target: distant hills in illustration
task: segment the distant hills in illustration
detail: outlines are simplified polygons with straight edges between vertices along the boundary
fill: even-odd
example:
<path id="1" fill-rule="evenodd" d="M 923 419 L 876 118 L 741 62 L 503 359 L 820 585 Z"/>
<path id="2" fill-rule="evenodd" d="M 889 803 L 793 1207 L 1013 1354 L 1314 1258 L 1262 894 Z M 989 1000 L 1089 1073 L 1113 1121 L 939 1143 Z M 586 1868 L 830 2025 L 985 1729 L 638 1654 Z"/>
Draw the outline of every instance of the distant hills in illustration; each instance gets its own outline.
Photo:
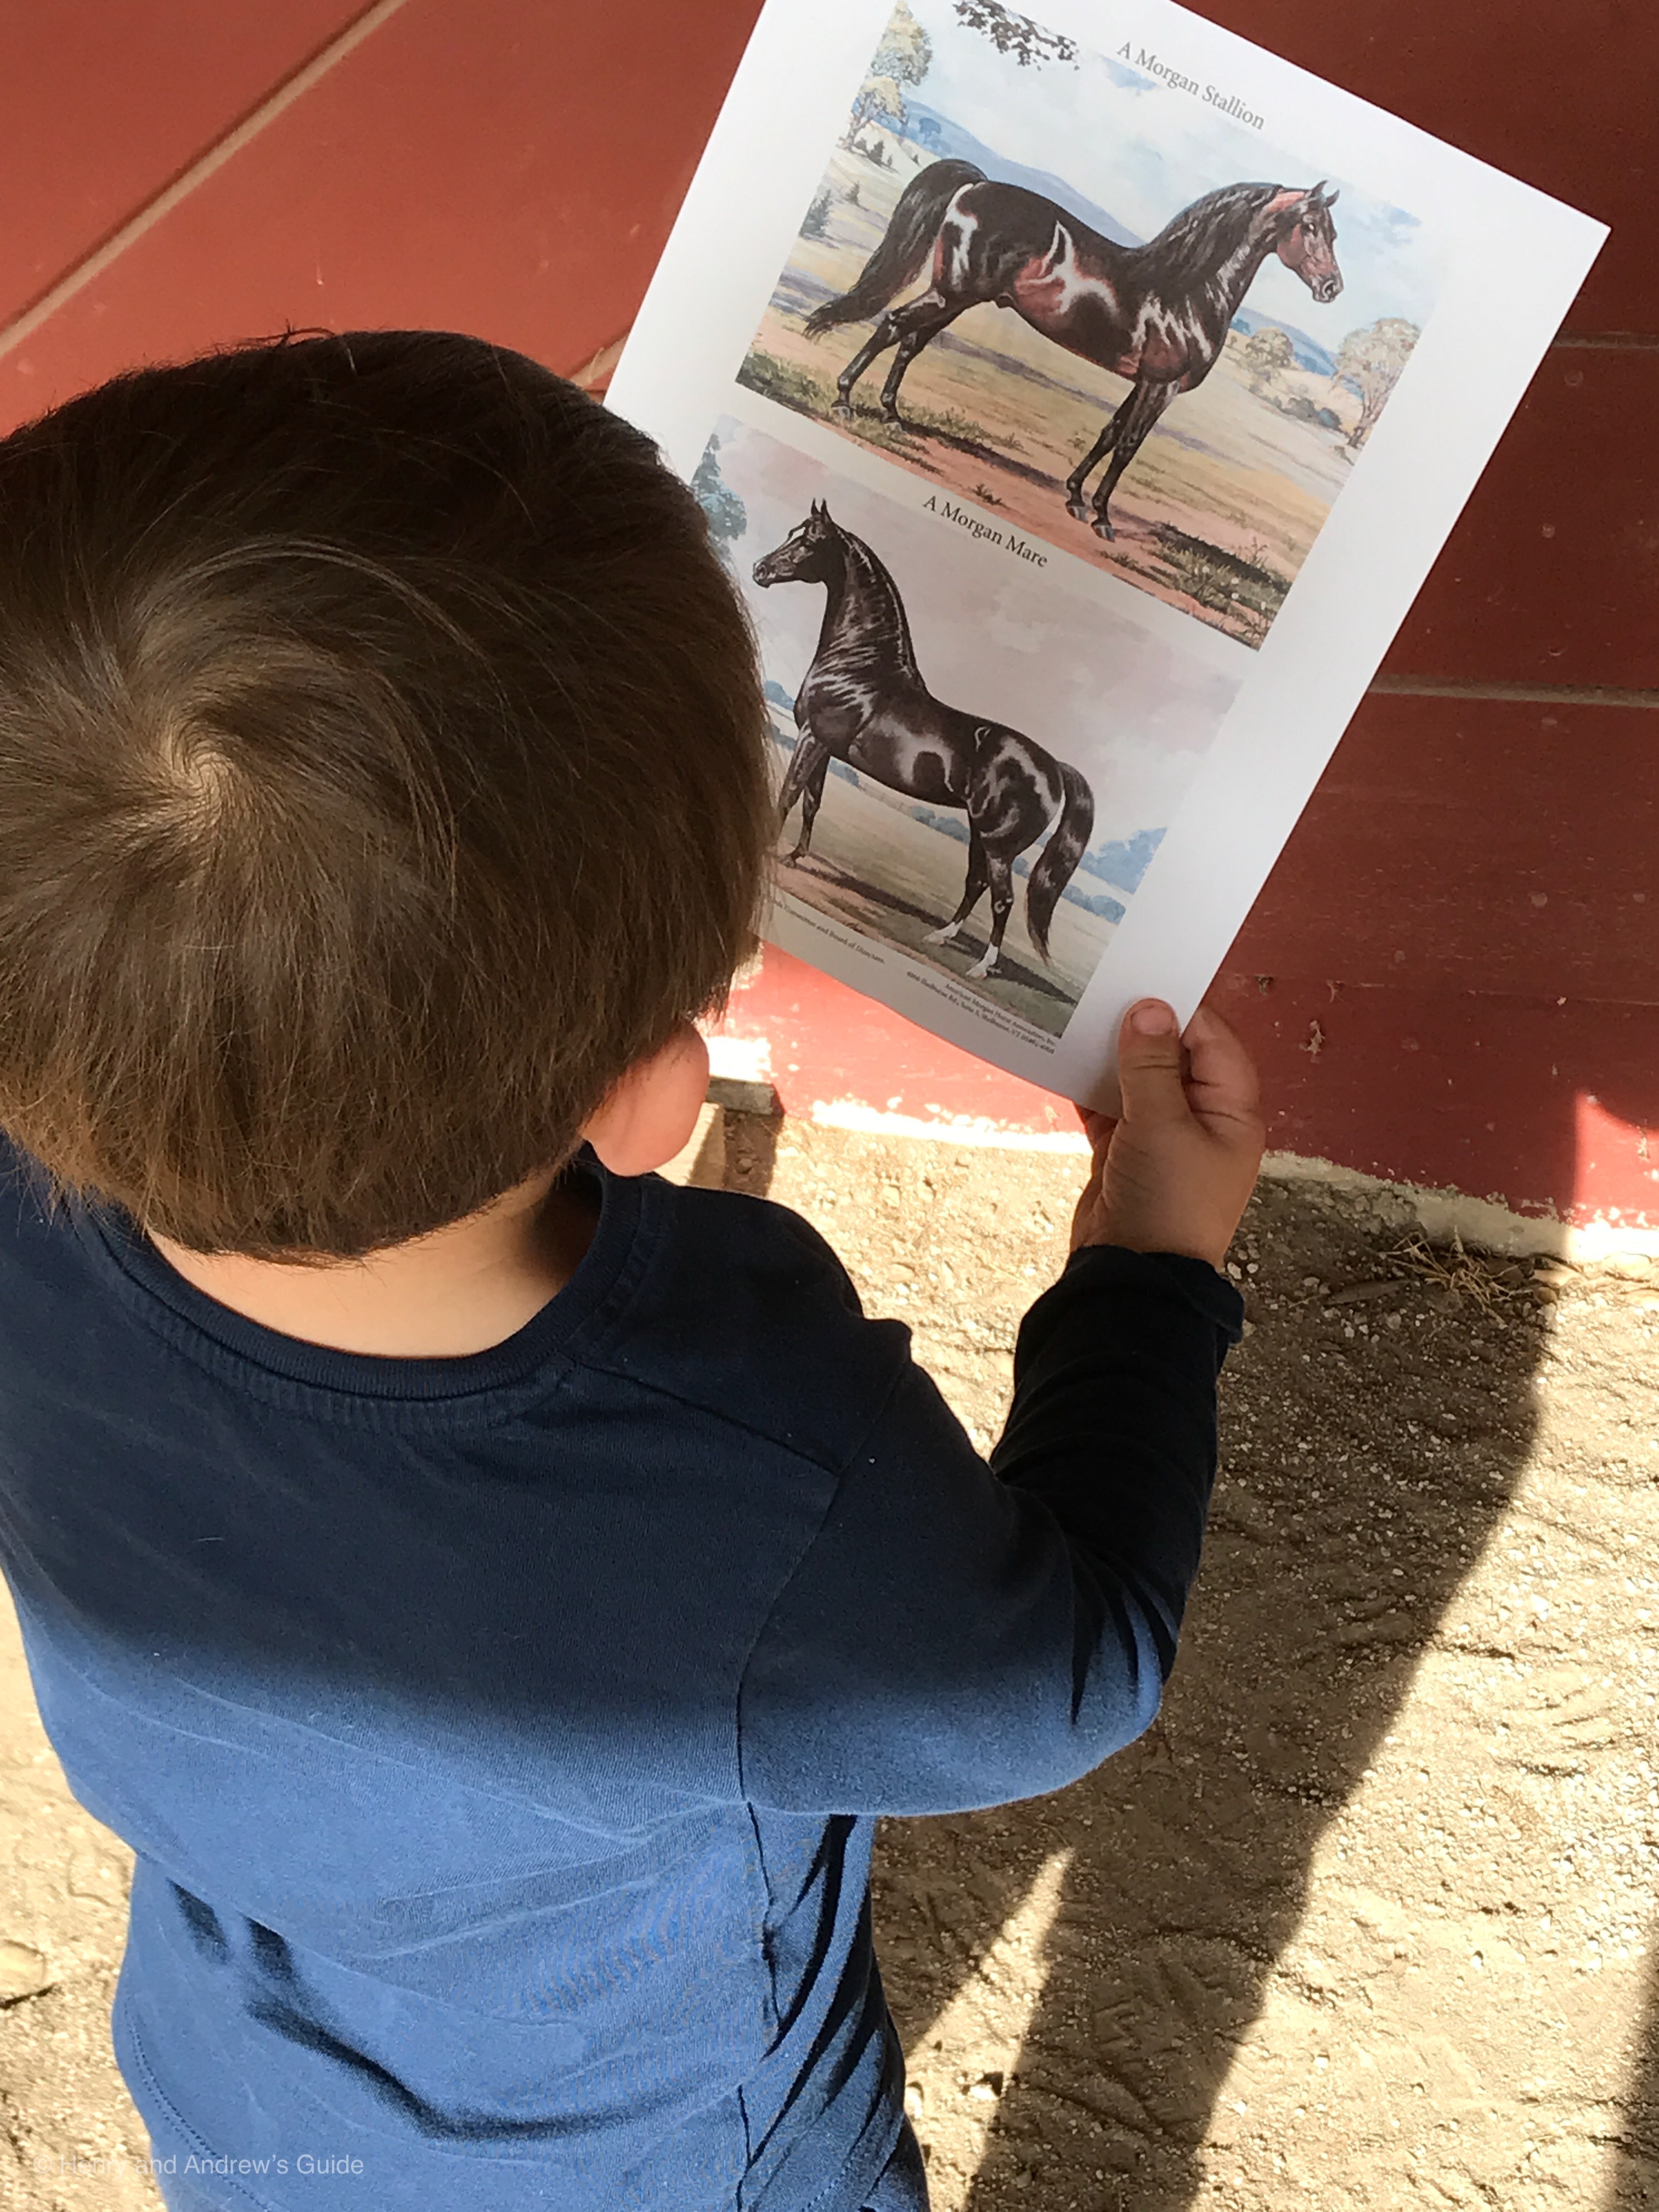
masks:
<path id="1" fill-rule="evenodd" d="M 900 134 L 927 157 L 962 159 L 973 162 L 995 180 L 1020 185 L 1046 197 L 1115 244 L 1137 246 L 1146 241 L 1080 193 L 1061 177 L 1008 161 L 963 127 L 916 100 L 908 101 L 907 123 Z M 1334 372 L 1334 356 L 1305 331 L 1276 317 L 1244 307 L 1233 317 L 1231 328 L 1247 337 L 1265 325 L 1281 330 L 1291 342 L 1299 367 L 1328 377 Z"/>
<path id="2" fill-rule="evenodd" d="M 908 103 L 908 118 L 902 135 L 932 158 L 952 158 L 970 161 L 996 181 L 1017 185 L 1045 196 L 1118 245 L 1134 246 L 1146 241 L 1081 194 L 1060 176 L 1012 162 L 978 140 L 972 133 L 914 99 Z"/>
<path id="3" fill-rule="evenodd" d="M 1234 315 L 1231 327 L 1247 336 L 1263 327 L 1278 328 L 1291 342 L 1299 367 L 1328 377 L 1334 373 L 1335 359 L 1331 353 L 1300 329 L 1277 317 L 1265 315 L 1245 306 Z"/>

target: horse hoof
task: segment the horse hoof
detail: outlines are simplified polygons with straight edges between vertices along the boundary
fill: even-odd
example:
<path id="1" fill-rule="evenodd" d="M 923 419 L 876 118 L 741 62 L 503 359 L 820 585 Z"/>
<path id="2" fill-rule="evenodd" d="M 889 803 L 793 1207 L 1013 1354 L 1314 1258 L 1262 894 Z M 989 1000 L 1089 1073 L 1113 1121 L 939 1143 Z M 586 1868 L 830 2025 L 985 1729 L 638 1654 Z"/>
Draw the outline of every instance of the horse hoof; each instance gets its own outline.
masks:
<path id="1" fill-rule="evenodd" d="M 844 399 L 837 399 L 831 406 L 831 414 L 837 419 L 848 422 L 853 421 L 854 410 L 849 402 Z"/>
<path id="2" fill-rule="evenodd" d="M 1091 510 L 1079 500 L 1068 500 L 1066 504 L 1066 511 L 1073 518 L 1081 522 L 1088 522 L 1092 520 Z"/>
<path id="3" fill-rule="evenodd" d="M 981 980 L 994 972 L 996 965 L 994 956 L 988 956 L 965 971 L 969 980 Z"/>
<path id="4" fill-rule="evenodd" d="M 1092 526 L 1097 535 L 1107 541 L 1115 541 L 1115 532 L 1109 520 L 1103 516 L 1097 516 L 1093 519 Z"/>
<path id="5" fill-rule="evenodd" d="M 930 945 L 941 945 L 950 941 L 956 933 L 947 925 L 925 933 L 922 942 Z"/>

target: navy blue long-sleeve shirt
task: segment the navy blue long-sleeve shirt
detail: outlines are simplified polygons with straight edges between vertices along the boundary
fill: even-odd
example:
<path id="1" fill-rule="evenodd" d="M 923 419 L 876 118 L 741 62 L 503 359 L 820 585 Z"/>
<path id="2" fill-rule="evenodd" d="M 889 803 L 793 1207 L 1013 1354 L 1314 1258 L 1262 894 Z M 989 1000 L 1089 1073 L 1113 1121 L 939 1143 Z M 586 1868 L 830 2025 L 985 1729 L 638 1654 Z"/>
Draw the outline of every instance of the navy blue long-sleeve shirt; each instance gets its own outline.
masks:
<path id="1" fill-rule="evenodd" d="M 902 2068 L 872 1954 L 866 1887 L 873 1815 L 973 1808 L 1053 1790 L 1090 1770 L 1152 1718 L 1195 1568 L 1215 1462 L 1215 1377 L 1240 1316 L 1237 1292 L 1201 1263 L 1097 1249 L 1079 1255 L 1024 1322 L 1010 1423 L 988 1468 L 911 1357 L 902 1325 L 866 1320 L 833 1254 L 804 1222 L 766 1201 L 603 1176 L 595 1237 L 568 1287 L 503 1345 L 453 1360 L 383 1359 L 312 1346 L 247 1322 L 195 1290 L 118 1213 L 44 1206 L 27 1163 L 8 1152 L 0 1190 L 0 1544 L 45 1723 L 78 1798 L 137 1852 L 130 1936 L 112 2022 L 118 2057 L 161 2160 L 249 2212 L 847 2212 L 862 2203 L 898 2135 Z"/>

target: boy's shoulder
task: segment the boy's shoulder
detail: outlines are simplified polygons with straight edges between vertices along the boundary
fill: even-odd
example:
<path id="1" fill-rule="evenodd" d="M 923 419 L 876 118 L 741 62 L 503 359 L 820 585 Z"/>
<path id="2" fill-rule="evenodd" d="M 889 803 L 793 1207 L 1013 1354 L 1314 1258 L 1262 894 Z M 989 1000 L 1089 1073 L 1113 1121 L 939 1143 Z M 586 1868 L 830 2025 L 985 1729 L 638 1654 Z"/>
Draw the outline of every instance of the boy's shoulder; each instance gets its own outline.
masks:
<path id="1" fill-rule="evenodd" d="M 838 1473 L 870 1430 L 909 1362 L 909 1333 L 899 1322 L 867 1320 L 845 1268 L 818 1231 L 784 1205 L 744 1194 L 672 1185 L 655 1175 L 605 1181 L 605 1207 L 586 1291 L 579 1269 L 569 1324 L 556 1331 L 564 1358 L 592 1373 L 607 1375 L 659 1401 L 664 1414 L 745 1431 Z M 55 1202 L 40 1165 L 0 1133 L 0 1316 L 77 1341 L 117 1310 L 149 1312 L 155 1282 L 136 1283 L 79 1224 L 80 1206 Z M 511 1390 L 540 1387 L 522 1376 Z"/>
<path id="2" fill-rule="evenodd" d="M 823 1237 L 792 1209 L 770 1200 L 735 1193 L 677 1186 L 653 1175 L 635 1184 L 640 1210 L 634 1278 L 615 1308 L 617 1324 L 589 1358 L 665 1396 L 773 1439 L 822 1464 L 840 1466 L 868 1431 L 909 1361 L 909 1331 L 898 1322 L 868 1320 L 844 1267 Z"/>

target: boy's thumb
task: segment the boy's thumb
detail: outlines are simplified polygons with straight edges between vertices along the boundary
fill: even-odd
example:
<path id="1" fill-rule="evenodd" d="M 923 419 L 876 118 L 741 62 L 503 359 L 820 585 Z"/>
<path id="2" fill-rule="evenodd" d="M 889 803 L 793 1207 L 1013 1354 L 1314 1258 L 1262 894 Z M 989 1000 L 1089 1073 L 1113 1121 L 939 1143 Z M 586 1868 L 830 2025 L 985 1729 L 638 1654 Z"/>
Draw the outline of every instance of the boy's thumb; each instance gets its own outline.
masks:
<path id="1" fill-rule="evenodd" d="M 1120 1038 L 1118 1070 L 1125 1119 L 1146 1120 L 1185 1115 L 1189 1109 L 1182 1079 L 1182 1052 L 1179 1028 L 1173 1011 L 1162 1002 L 1149 1000 L 1132 1007 L 1124 1022 Z"/>

